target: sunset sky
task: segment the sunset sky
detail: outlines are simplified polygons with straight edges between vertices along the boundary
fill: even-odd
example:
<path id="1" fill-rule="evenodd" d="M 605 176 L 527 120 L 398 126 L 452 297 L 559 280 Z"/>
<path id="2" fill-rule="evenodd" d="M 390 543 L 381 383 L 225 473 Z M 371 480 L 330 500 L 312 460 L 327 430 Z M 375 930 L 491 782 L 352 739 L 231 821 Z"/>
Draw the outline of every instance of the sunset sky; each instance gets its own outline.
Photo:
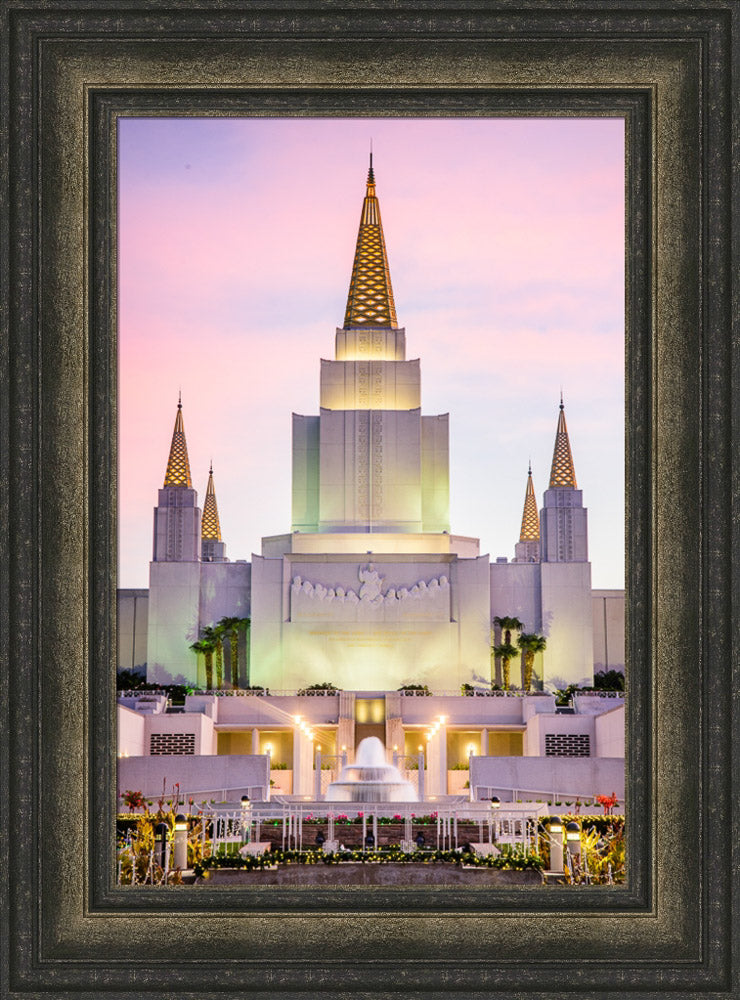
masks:
<path id="1" fill-rule="evenodd" d="M 481 538 L 481 553 L 512 558 L 520 527 L 529 459 L 539 506 L 549 479 L 561 388 L 579 488 L 589 512 L 589 548 L 594 587 L 624 586 L 624 129 L 622 119 L 119 119 L 119 587 L 147 587 L 152 547 L 152 513 L 164 476 L 180 390 L 192 476 L 202 508 L 211 459 L 223 536 L 230 559 L 250 559 L 264 535 L 287 533 L 291 522 L 291 413 L 318 414 L 319 358 L 333 358 L 335 328 L 342 325 L 372 139 L 376 180 L 398 320 L 406 330 L 407 358 L 421 358 L 423 414 L 450 413 L 451 526 L 453 533 Z"/>

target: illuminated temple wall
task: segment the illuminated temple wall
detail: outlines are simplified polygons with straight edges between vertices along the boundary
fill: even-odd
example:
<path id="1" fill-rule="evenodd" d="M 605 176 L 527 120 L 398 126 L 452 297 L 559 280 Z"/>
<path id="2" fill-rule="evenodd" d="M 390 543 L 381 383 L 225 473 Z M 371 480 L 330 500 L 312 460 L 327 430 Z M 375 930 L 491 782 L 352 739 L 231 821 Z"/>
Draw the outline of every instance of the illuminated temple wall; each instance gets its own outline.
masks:
<path id="1" fill-rule="evenodd" d="M 403 682 L 424 683 L 437 690 L 459 691 L 461 683 L 489 675 L 488 625 L 490 610 L 487 557 L 458 560 L 454 555 L 402 556 L 395 555 L 310 556 L 293 553 L 281 559 L 254 557 L 252 576 L 252 648 L 254 681 L 287 691 L 327 680 L 347 689 L 397 689 Z"/>
<path id="2" fill-rule="evenodd" d="M 449 531 L 449 439 L 447 415 L 422 416 L 420 360 L 405 361 L 405 330 L 399 329 L 348 328 L 336 330 L 336 359 L 320 361 L 320 416 L 293 415 L 293 530 L 305 532 L 363 531 L 374 530 L 405 533 Z"/>

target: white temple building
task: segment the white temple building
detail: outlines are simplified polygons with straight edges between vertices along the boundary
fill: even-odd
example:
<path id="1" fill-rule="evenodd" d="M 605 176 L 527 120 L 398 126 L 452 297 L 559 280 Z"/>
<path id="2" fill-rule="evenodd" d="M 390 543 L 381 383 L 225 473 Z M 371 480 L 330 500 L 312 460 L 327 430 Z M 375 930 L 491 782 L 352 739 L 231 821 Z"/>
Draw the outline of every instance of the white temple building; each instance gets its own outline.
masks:
<path id="1" fill-rule="evenodd" d="M 332 684 L 342 693 L 310 701 L 322 717 L 324 752 L 349 754 L 364 735 L 379 735 L 390 753 L 413 755 L 421 744 L 439 774 L 427 786 L 447 795 L 450 758 L 464 763 L 470 755 L 508 757 L 547 756 L 546 743 L 590 749 L 564 756 L 598 756 L 597 746 L 614 748 L 624 720 L 596 725 L 596 700 L 577 717 L 560 715 L 551 733 L 537 716 L 556 712 L 549 691 L 572 684 L 591 685 L 595 669 L 624 669 L 624 591 L 591 591 L 587 512 L 577 483 L 562 397 L 553 421 L 555 437 L 550 480 L 538 512 L 531 467 L 527 476 L 521 531 L 511 560 L 481 554 L 478 538 L 452 533 L 449 517 L 449 453 L 448 414 L 422 414 L 420 359 L 407 359 L 406 331 L 398 325 L 371 158 L 343 327 L 336 329 L 333 359 L 320 361 L 318 415 L 293 415 L 292 476 L 292 524 L 286 534 L 263 538 L 261 555 L 229 562 L 221 535 L 212 468 L 202 514 L 192 482 L 181 401 L 178 406 L 166 473 L 154 513 L 154 536 L 149 591 L 119 591 L 119 669 L 146 666 L 147 680 L 205 688 L 204 660 L 191 649 L 206 629 L 224 618 L 250 621 L 237 644 L 222 643 L 221 691 L 260 686 L 270 691 L 261 698 L 224 698 L 211 693 L 189 697 L 185 714 L 135 712 L 139 721 L 119 717 L 128 756 L 156 755 L 168 723 L 177 723 L 168 746 L 173 754 L 280 758 L 290 763 L 292 795 L 312 784 L 313 757 L 301 749 L 295 714 L 308 719 L 301 690 L 316 684 Z M 492 645 L 503 642 L 495 618 L 518 618 L 523 632 L 544 637 L 546 648 L 535 656 L 530 697 L 467 698 L 461 692 L 487 692 L 503 685 L 502 664 L 492 656 Z M 424 738 L 439 715 L 446 734 L 443 753 Z M 425 685 L 432 698 L 405 698 L 398 690 L 405 685 Z M 512 660 L 511 685 L 523 687 L 522 659 Z M 190 714 L 200 716 L 186 743 L 177 737 Z M 576 740 L 563 742 L 568 723 Z M 118 711 L 134 712 L 138 705 L 131 702 Z"/>

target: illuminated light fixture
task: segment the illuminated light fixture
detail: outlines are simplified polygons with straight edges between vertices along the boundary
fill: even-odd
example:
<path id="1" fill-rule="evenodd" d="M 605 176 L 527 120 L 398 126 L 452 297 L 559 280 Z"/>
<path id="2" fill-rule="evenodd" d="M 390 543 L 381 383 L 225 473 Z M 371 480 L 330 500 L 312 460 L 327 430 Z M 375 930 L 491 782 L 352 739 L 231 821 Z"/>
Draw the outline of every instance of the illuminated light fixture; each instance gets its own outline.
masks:
<path id="1" fill-rule="evenodd" d="M 300 724 L 301 722 L 301 716 L 299 715 L 295 715 L 294 718 L 294 720 L 296 724 Z"/>
<path id="2" fill-rule="evenodd" d="M 469 743 L 467 748 L 468 752 L 468 756 L 473 755 L 475 751 L 475 746 L 471 743 Z"/>
<path id="3" fill-rule="evenodd" d="M 580 841 L 580 829 L 578 823 L 571 821 L 565 826 L 566 836 L 566 846 L 571 855 L 579 856 L 581 848 Z"/>
<path id="4" fill-rule="evenodd" d="M 424 748 L 422 744 L 421 744 L 419 745 L 418 746 L 418 751 L 421 752 L 422 752 Z"/>
<path id="5" fill-rule="evenodd" d="M 272 751 L 272 746 L 270 743 L 266 743 L 268 744 L 265 744 L 264 749 L 266 754 L 271 755 Z"/>
<path id="6" fill-rule="evenodd" d="M 393 746 L 393 751 L 397 752 L 398 750 L 398 746 L 399 745 L 395 744 Z"/>
<path id="7" fill-rule="evenodd" d="M 347 748 L 346 745 L 342 745 L 341 749 L 343 752 L 346 751 Z"/>
<path id="8" fill-rule="evenodd" d="M 444 724 L 447 716 L 441 715 L 439 717 L 439 722 L 440 724 Z"/>

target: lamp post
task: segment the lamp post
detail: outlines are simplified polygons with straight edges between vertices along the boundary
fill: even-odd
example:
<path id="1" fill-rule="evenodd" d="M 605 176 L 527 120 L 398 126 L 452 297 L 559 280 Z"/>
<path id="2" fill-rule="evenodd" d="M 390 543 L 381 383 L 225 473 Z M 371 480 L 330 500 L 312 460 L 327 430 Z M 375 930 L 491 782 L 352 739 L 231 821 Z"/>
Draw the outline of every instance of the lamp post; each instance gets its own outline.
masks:
<path id="1" fill-rule="evenodd" d="M 241 825 L 241 836 L 242 844 L 246 844 L 250 843 L 251 835 L 251 825 L 252 805 L 248 796 L 244 795 L 241 799 L 241 813 L 240 817 Z"/>
<path id="2" fill-rule="evenodd" d="M 159 822 L 155 828 L 155 862 L 164 872 L 166 861 L 165 855 L 167 839 L 169 828 L 165 822 Z"/>
<path id="3" fill-rule="evenodd" d="M 564 872 L 563 861 L 563 828 L 562 821 L 559 816 L 550 816 L 548 822 L 548 829 L 550 845 L 550 870 L 555 873 L 561 874 Z"/>
<path id="4" fill-rule="evenodd" d="M 417 762 L 418 774 L 417 793 L 419 801 L 424 801 L 425 797 L 425 766 L 424 749 L 422 744 L 419 744 L 418 749 Z"/>
<path id="5" fill-rule="evenodd" d="M 174 868 L 184 870 L 187 866 L 187 843 L 188 823 L 186 818 L 183 814 L 179 814 L 175 817 L 174 834 Z"/>
<path id="6" fill-rule="evenodd" d="M 496 796 L 492 796 L 491 801 L 491 812 L 490 816 L 491 834 L 491 843 L 495 844 L 497 837 L 496 821 L 497 811 L 500 807 L 500 799 Z"/>
<path id="7" fill-rule="evenodd" d="M 581 849 L 580 838 L 580 828 L 578 823 L 571 821 L 565 826 L 566 838 L 566 843 L 569 856 L 571 875 L 571 880 L 574 873 L 579 866 Z"/>

